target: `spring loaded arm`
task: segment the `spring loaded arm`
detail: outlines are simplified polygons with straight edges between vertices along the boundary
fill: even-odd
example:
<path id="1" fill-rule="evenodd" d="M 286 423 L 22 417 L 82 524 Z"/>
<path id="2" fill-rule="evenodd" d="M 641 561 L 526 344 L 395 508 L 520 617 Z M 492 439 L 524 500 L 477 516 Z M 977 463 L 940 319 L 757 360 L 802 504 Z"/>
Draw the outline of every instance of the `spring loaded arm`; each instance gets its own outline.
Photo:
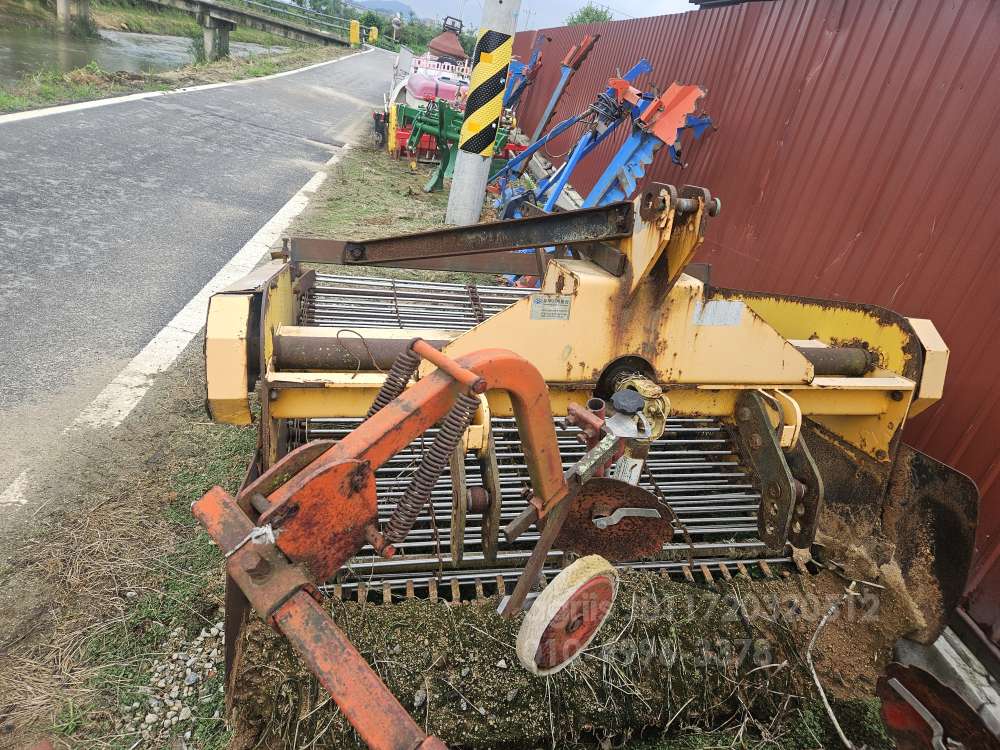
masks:
<path id="1" fill-rule="evenodd" d="M 440 368 L 409 388 L 271 494 L 268 499 L 273 506 L 280 506 L 301 493 L 318 488 L 329 468 L 341 461 L 367 462 L 370 472 L 375 470 L 444 417 L 459 394 L 470 387 L 441 368 L 438 358 L 447 358 L 428 345 L 431 353 L 418 352 Z M 509 394 L 528 465 L 528 470 L 535 497 L 539 499 L 541 518 L 567 493 L 546 384 L 537 369 L 529 362 L 511 351 L 502 349 L 483 349 L 453 360 L 457 367 L 470 372 L 485 382 L 480 391 L 503 390 Z M 280 474 L 281 461 L 271 471 Z"/>
<path id="2" fill-rule="evenodd" d="M 368 542 L 377 543 L 371 534 L 378 517 L 373 471 L 450 412 L 459 399 L 495 388 L 509 393 L 527 461 L 540 517 L 550 517 L 549 533 L 559 525 L 568 498 L 546 384 L 536 368 L 516 353 L 500 349 L 481 350 L 453 360 L 417 340 L 410 350 L 437 365 L 438 369 L 385 404 L 345 438 L 317 455 L 293 450 L 246 490 L 253 501 L 241 504 L 221 487 L 214 487 L 193 505 L 193 512 L 226 556 L 226 572 L 262 617 L 288 638 L 368 745 L 377 750 L 441 750 L 446 747 L 439 739 L 425 735 L 329 616 L 315 585 L 327 580 Z M 512 598 L 520 601 L 537 580 L 537 571 L 524 571 Z"/>
<path id="3" fill-rule="evenodd" d="M 193 505 L 193 512 L 227 557 L 227 571 L 262 617 L 286 637 L 330 694 L 361 737 L 374 750 L 445 750 L 446 746 L 440 739 L 425 734 L 337 626 L 319 601 L 320 595 L 298 566 L 292 564 L 273 544 L 254 536 L 255 525 L 228 493 L 216 486 Z"/>

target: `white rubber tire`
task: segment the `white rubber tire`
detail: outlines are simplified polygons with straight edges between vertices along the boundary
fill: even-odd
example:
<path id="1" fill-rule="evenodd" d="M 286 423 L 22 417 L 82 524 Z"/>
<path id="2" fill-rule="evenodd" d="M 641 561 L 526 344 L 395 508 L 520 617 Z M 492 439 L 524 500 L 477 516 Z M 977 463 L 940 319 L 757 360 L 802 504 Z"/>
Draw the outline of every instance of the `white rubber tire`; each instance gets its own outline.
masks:
<path id="1" fill-rule="evenodd" d="M 520 627 L 516 641 L 516 651 L 519 662 L 532 674 L 543 676 L 559 672 L 579 657 L 601 629 L 610 613 L 610 606 L 604 614 L 600 623 L 573 657 L 550 669 L 540 668 L 535 662 L 535 656 L 545 630 L 566 602 L 583 586 L 595 578 L 603 576 L 611 579 L 613 592 L 612 603 L 617 593 L 617 572 L 613 565 L 600 555 L 589 555 L 575 561 L 557 575 L 543 590 L 529 609 Z"/>

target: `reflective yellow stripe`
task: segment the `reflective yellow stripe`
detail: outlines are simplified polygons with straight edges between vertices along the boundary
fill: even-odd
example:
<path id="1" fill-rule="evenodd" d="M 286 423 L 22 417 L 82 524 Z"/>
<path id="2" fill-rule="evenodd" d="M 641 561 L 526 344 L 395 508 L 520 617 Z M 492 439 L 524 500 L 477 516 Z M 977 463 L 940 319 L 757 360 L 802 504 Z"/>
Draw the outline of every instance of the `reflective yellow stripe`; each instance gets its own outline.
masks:
<path id="1" fill-rule="evenodd" d="M 513 38 L 509 35 L 480 28 L 474 57 L 475 63 L 472 73 L 469 91 L 466 101 L 465 116 L 459 139 L 459 148 L 488 157 L 493 154 L 495 141 L 503 106 L 503 96 L 506 86 L 507 70 L 512 56 Z M 492 47 L 495 42 L 497 46 L 491 49 L 482 47 Z"/>

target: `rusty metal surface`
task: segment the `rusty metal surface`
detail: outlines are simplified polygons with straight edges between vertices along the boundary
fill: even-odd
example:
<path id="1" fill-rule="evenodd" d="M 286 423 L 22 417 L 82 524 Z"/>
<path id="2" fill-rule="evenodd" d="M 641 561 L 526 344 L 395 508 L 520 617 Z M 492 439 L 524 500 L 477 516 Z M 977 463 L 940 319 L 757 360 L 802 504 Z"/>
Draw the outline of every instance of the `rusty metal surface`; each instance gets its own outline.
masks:
<path id="1" fill-rule="evenodd" d="M 555 548 L 583 555 L 597 554 L 612 562 L 654 557 L 673 537 L 672 512 L 649 491 L 614 479 L 594 478 L 584 484 L 572 501 L 570 509 L 561 531 L 554 544 Z M 595 518 L 611 516 L 618 508 L 646 508 L 660 511 L 660 517 L 626 517 L 604 529 L 598 528 L 594 523 Z"/>
<path id="2" fill-rule="evenodd" d="M 837 347 L 833 346 L 825 347 L 797 346 L 797 350 L 814 365 L 815 376 L 842 376 L 859 377 L 874 369 L 877 363 L 877 355 L 862 347 Z"/>
<path id="3" fill-rule="evenodd" d="M 368 527 L 375 525 L 378 519 L 374 477 L 367 462 L 347 459 L 329 463 L 314 471 L 318 480 L 315 486 L 307 485 L 295 495 L 281 503 L 275 503 L 271 510 L 260 517 L 260 525 L 270 524 L 276 533 L 278 548 L 294 562 L 304 564 L 313 579 L 319 582 L 327 580 L 365 544 Z M 285 472 L 289 471 L 286 460 L 279 464 Z M 300 473 L 311 471 L 308 465 L 300 469 Z"/>
<path id="4" fill-rule="evenodd" d="M 999 750 L 1000 741 L 987 727 L 974 709 L 953 690 L 940 682 L 936 677 L 918 667 L 893 662 L 887 666 L 885 675 L 878 680 L 877 693 L 882 702 L 881 714 L 898 750 L 932 750 L 935 730 L 920 713 L 921 708 L 930 714 L 938 725 L 942 744 L 950 740 L 960 743 L 962 747 L 986 750 Z"/>
<path id="5" fill-rule="evenodd" d="M 314 597 L 317 593 L 302 567 L 291 562 L 275 547 L 274 538 L 258 537 L 251 521 L 229 494 L 216 487 L 194 504 L 193 511 L 226 556 L 226 568 L 231 580 L 260 615 L 285 635 L 369 747 L 375 750 L 412 750 L 418 746 L 439 749 L 445 747 L 438 741 L 427 743 L 425 735 L 339 628 L 334 623 L 326 609 Z M 317 538 L 317 542 L 339 543 L 336 528 L 329 537 Z"/>
<path id="6" fill-rule="evenodd" d="M 536 259 L 531 254 L 520 254 L 512 252 L 495 252 L 463 256 L 424 258 L 415 261 L 398 260 L 393 262 L 393 267 L 429 270 L 439 270 L 493 273 L 537 273 L 538 268 Z M 343 240 L 308 238 L 290 238 L 288 245 L 291 258 L 296 261 L 342 264 L 344 249 L 348 243 Z"/>
<path id="7" fill-rule="evenodd" d="M 588 208 L 514 220 L 484 223 L 468 227 L 456 227 L 362 241 L 350 241 L 291 238 L 290 243 L 291 257 L 296 260 L 336 263 L 347 265 L 396 265 L 407 262 L 407 267 L 424 267 L 423 262 L 444 258 L 463 258 L 470 255 L 491 255 L 501 259 L 506 251 L 537 247 L 585 244 L 626 237 L 631 234 L 633 221 L 631 202 L 623 201 L 596 208 Z"/>
<path id="8" fill-rule="evenodd" d="M 350 721 L 366 745 L 374 750 L 411 750 L 415 748 L 445 748 L 439 739 L 428 738 L 330 617 L 322 606 L 305 593 L 298 593 L 275 614 L 275 624 L 288 639 L 307 665 L 334 699 L 346 718 Z"/>
<path id="9" fill-rule="evenodd" d="M 410 342 L 406 339 L 396 338 L 358 337 L 349 333 L 339 332 L 337 336 L 322 335 L 323 330 L 314 335 L 284 335 L 280 327 L 274 336 L 274 356 L 276 369 L 285 370 L 377 370 L 389 370 L 399 354 L 405 351 Z M 439 350 L 449 343 L 451 339 L 429 339 L 428 344 Z"/>
<path id="10" fill-rule="evenodd" d="M 958 605 L 965 588 L 973 552 L 978 504 L 976 488 L 969 478 L 902 442 L 897 453 L 883 509 L 883 531 L 896 548 L 896 556 L 913 601 L 922 610 L 926 626 L 908 637 L 921 643 L 931 643 L 939 634 L 951 610 Z"/>
<path id="11" fill-rule="evenodd" d="M 733 287 L 875 303 L 911 316 L 932 319 L 952 351 L 944 400 L 907 426 L 906 441 L 974 477 L 984 497 L 978 541 L 980 561 L 996 548 L 1000 534 L 1000 459 L 995 438 L 1000 422 L 1000 388 L 995 387 L 1000 353 L 994 342 L 1000 337 L 1000 212 L 990 208 L 1000 202 L 1000 51 L 1000 4 L 989 0 L 895 0 L 780 0 L 741 4 L 681 14 L 519 33 L 514 50 L 524 60 L 537 32 L 550 37 L 545 59 L 557 60 L 585 33 L 601 33 L 601 42 L 577 72 L 556 109 L 555 121 L 581 111 L 614 73 L 647 55 L 655 72 L 638 80 L 638 87 L 678 81 L 703 85 L 709 91 L 704 105 L 719 129 L 683 146 L 688 168 L 682 172 L 661 154 L 646 179 L 708 185 L 726 204 L 695 260 L 713 263 L 712 280 Z M 557 65 L 544 64 L 518 111 L 523 130 L 530 133 L 559 74 Z M 625 132 L 607 142 L 574 172 L 574 188 L 586 192 Z M 567 151 L 569 137 L 551 143 L 550 156 Z"/>

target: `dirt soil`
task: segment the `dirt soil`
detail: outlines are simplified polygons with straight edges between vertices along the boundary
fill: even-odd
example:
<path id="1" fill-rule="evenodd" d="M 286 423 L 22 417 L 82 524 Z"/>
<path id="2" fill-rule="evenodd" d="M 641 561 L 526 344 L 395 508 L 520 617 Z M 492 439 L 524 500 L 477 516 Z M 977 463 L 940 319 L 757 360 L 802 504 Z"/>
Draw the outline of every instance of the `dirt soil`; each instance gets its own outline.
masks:
<path id="1" fill-rule="evenodd" d="M 877 674 L 907 624 L 898 617 L 902 603 L 895 595 L 870 588 L 844 601 L 845 580 L 831 573 L 763 580 L 737 578 L 716 588 L 700 587 L 645 573 L 623 573 L 617 602 L 601 634 L 578 663 L 550 678 L 534 677 L 519 665 L 513 650 L 520 619 L 505 621 L 496 614 L 497 599 L 462 604 L 409 600 L 389 605 L 334 600 L 331 611 L 337 622 L 420 724 L 454 746 L 476 748 L 572 747 L 582 743 L 627 741 L 654 727 L 671 727 L 670 737 L 736 728 L 759 741 L 778 741 L 801 717 L 798 712 L 816 696 L 805 662 L 805 649 L 825 613 L 841 602 L 819 636 L 813 657 L 827 692 L 847 705 L 872 695 Z M 364 747 L 286 642 L 255 619 L 244 634 L 236 679 L 233 750 L 311 746 L 329 748 Z M 888 747 L 877 720 L 853 727 L 855 741 L 873 747 Z"/>

